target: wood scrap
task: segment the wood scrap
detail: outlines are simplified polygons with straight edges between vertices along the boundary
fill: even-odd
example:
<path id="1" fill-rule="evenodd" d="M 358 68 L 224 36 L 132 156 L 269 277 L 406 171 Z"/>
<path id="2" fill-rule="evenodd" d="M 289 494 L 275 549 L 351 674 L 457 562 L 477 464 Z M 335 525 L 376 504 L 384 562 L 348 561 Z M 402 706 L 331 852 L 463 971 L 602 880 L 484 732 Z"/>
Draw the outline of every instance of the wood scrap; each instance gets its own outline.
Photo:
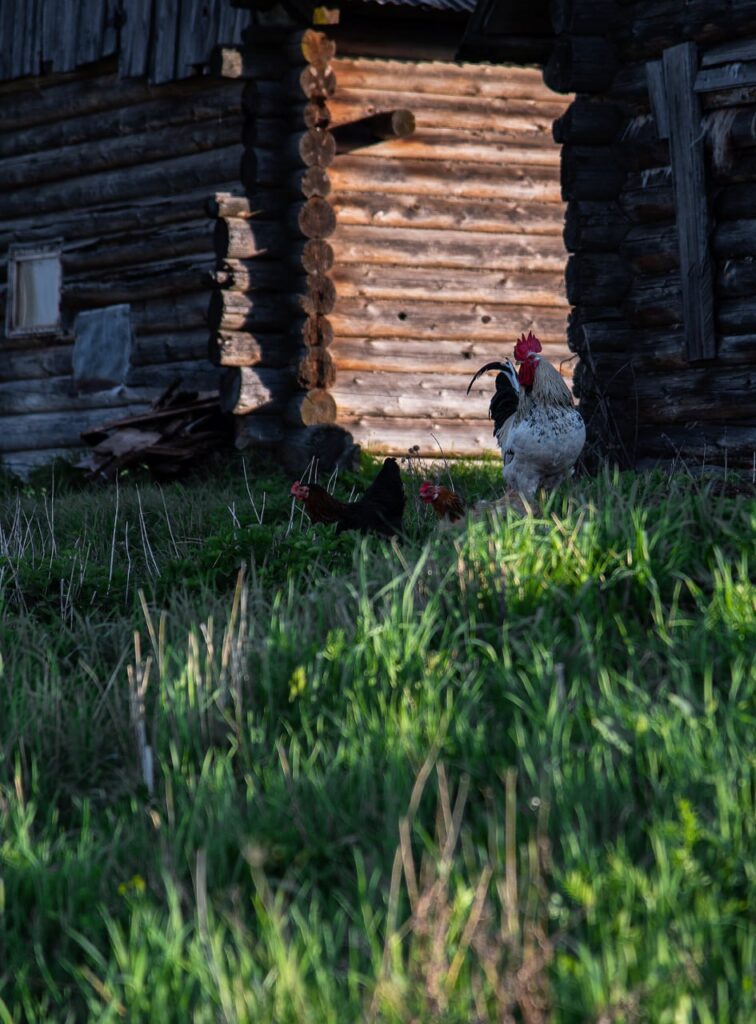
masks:
<path id="1" fill-rule="evenodd" d="M 151 409 L 143 413 L 108 421 L 81 434 L 82 440 L 93 446 L 92 451 L 76 465 L 91 479 L 113 480 L 119 471 L 127 467 L 145 466 L 158 478 L 176 477 L 212 453 L 233 446 L 233 419 L 221 411 L 218 392 L 181 391 L 180 380 L 175 380 L 152 404 Z"/>

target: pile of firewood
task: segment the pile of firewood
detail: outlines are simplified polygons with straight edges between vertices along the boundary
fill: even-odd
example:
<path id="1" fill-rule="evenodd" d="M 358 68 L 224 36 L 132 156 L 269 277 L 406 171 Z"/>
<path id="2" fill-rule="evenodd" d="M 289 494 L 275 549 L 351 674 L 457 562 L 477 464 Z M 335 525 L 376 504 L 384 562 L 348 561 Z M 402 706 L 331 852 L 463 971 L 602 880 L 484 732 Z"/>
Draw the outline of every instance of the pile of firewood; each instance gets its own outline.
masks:
<path id="1" fill-rule="evenodd" d="M 82 434 L 82 440 L 94 446 L 92 452 L 76 465 L 86 473 L 88 479 L 113 479 L 120 470 L 132 466 L 146 466 L 159 478 L 175 477 L 208 455 L 231 446 L 233 435 L 232 418 L 221 412 L 217 391 L 180 391 L 180 381 L 176 381 L 153 404 L 149 411 L 107 422 Z"/>

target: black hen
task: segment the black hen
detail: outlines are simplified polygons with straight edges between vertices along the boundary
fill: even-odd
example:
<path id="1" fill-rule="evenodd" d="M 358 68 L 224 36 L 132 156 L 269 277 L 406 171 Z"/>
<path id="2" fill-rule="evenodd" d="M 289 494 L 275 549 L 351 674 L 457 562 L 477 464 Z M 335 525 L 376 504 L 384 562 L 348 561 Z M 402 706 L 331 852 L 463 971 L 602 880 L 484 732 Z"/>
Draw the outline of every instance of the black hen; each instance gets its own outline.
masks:
<path id="1" fill-rule="evenodd" d="M 349 530 L 356 530 L 362 533 L 375 532 L 385 536 L 392 536 L 401 532 L 405 497 L 398 464 L 394 458 L 386 458 L 382 467 L 361 498 L 352 502 L 342 502 L 336 499 L 318 484 L 301 484 L 298 480 L 292 485 L 291 494 L 303 503 L 312 523 L 337 523 L 337 534 Z"/>

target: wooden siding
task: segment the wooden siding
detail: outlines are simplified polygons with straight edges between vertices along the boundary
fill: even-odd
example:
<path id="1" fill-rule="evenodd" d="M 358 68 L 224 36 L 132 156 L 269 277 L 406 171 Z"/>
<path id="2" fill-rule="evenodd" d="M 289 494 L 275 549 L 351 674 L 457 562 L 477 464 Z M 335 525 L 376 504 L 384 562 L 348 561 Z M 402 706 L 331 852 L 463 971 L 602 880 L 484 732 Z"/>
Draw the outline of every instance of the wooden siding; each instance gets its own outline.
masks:
<path id="1" fill-rule="evenodd" d="M 79 67 L 118 55 L 120 76 L 124 78 L 145 77 L 153 84 L 191 77 L 208 61 L 215 45 L 240 43 L 242 30 L 250 23 L 250 11 L 233 8 L 230 0 L 0 0 L 0 82 L 47 73 L 69 73 Z"/>
<path id="2" fill-rule="evenodd" d="M 552 122 L 563 113 L 568 103 L 547 89 L 537 68 L 336 58 L 333 63 L 337 89 L 329 102 L 332 131 L 382 110 L 409 109 L 414 114 L 416 130 L 411 136 L 340 149 L 328 170 L 336 228 L 329 240 L 334 254 L 333 280 L 337 298 L 329 319 L 335 334 L 331 349 L 336 374 L 331 390 L 339 422 L 362 444 L 377 451 L 400 453 L 417 444 L 423 453 L 467 455 L 496 450 L 486 416 L 494 380 L 483 378 L 468 397 L 465 392 L 470 376 L 483 362 L 511 357 L 513 344 L 522 331 L 534 330 L 543 342 L 546 356 L 558 366 L 571 357 L 566 344 L 567 303 L 564 285 L 563 209 L 559 181 L 559 150 L 552 140 Z"/>
<path id="3" fill-rule="evenodd" d="M 62 331 L 56 338 L 0 338 L 0 452 L 3 464 L 19 472 L 80 445 L 79 433 L 118 412 L 140 411 L 171 382 L 180 377 L 188 387 L 217 387 L 218 371 L 208 360 L 207 304 L 215 274 L 213 223 L 207 212 L 208 197 L 237 183 L 241 156 L 242 112 L 240 83 L 198 77 L 162 86 L 120 81 L 114 61 L 109 69 L 71 76 L 51 76 L 30 92 L 0 91 L 0 321 L 4 322 L 7 264 L 4 258 L 11 243 L 31 243 L 53 238 L 63 238 Z M 73 320 L 78 311 L 129 302 L 135 335 L 131 369 L 124 388 L 76 393 L 72 381 Z"/>
<path id="4" fill-rule="evenodd" d="M 756 459 L 756 206 L 756 92 L 747 70 L 756 64 L 756 5 L 745 4 L 701 24 L 681 11 L 643 20 L 637 7 L 617 7 L 614 34 L 620 69 L 607 89 L 601 72 L 582 67 L 584 91 L 555 129 L 563 149 L 562 184 L 568 204 L 565 238 L 571 255 L 566 274 L 571 304 L 570 346 L 581 357 L 574 379 L 594 447 L 632 465 L 681 458 L 753 469 Z M 681 51 L 692 62 L 685 97 L 678 82 L 665 81 L 676 73 L 673 62 Z M 670 28 L 674 20 L 678 37 L 693 38 L 693 44 L 675 49 Z"/>

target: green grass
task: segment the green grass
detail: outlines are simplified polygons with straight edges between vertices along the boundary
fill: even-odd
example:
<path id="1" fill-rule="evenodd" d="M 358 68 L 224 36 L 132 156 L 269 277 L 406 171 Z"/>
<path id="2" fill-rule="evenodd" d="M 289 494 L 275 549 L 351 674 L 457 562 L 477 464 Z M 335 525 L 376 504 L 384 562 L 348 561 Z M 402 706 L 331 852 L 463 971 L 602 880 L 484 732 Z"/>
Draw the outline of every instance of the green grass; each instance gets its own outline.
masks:
<path id="1" fill-rule="evenodd" d="M 565 486 L 536 516 L 482 521 L 458 531 L 439 531 L 415 498 L 420 470 L 410 466 L 408 538 L 400 545 L 313 528 L 290 505 L 288 480 L 264 463 L 237 462 L 184 484 L 78 488 L 46 475 L 22 489 L 5 482 L 0 504 L 0 1021 L 398 1022 L 631 1022 L 745 1024 L 754 1019 L 754 673 L 753 493 L 679 475 L 604 474 Z M 500 492 L 500 466 L 452 470 L 469 498 Z M 336 483 L 345 496 L 357 477 Z"/>

